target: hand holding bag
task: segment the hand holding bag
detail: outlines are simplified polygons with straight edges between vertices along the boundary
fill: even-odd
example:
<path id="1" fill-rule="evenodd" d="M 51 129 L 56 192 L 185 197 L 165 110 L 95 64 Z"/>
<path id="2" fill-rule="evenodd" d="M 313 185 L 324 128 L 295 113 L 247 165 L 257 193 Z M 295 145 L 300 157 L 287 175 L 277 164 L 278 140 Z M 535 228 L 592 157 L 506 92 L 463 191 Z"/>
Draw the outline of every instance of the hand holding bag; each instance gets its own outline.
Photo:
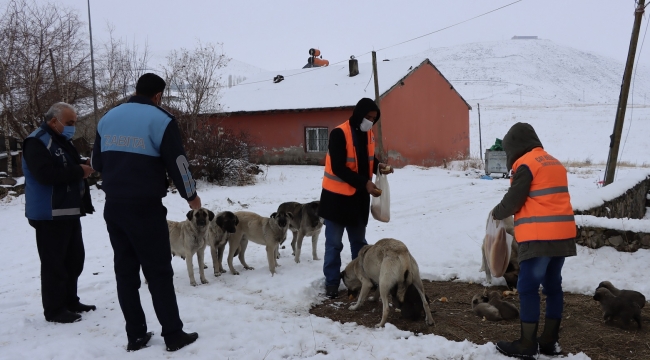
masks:
<path id="1" fill-rule="evenodd" d="M 381 196 L 372 198 L 371 207 L 371 213 L 374 219 L 383 222 L 390 222 L 390 191 L 387 176 L 378 172 L 375 182 L 375 186 L 381 190 L 382 190 Z"/>
<path id="2" fill-rule="evenodd" d="M 492 212 L 490 212 L 486 224 L 486 233 L 482 247 L 483 255 L 483 264 L 481 269 L 486 272 L 487 281 L 491 283 L 491 276 L 498 277 L 502 277 L 505 273 L 509 265 L 511 254 L 513 237 L 507 233 L 504 221 L 492 219 Z"/>

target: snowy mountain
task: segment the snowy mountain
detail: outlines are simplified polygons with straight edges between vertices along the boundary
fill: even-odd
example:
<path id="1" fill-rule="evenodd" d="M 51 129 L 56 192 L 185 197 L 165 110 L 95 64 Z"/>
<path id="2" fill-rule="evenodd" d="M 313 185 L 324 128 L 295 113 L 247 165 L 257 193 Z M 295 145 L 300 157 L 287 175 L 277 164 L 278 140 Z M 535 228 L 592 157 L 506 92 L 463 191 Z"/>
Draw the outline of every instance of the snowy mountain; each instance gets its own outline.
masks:
<path id="1" fill-rule="evenodd" d="M 262 72 L 266 72 L 267 70 L 260 68 L 254 66 L 239 60 L 235 59 L 230 59 L 226 67 L 220 70 L 221 78 L 221 83 L 225 86 L 231 87 L 236 85 L 244 81 L 248 78 Z"/>
<path id="2" fill-rule="evenodd" d="M 476 101 L 488 102 L 492 104 L 529 104 L 590 104 L 617 103 L 625 64 L 610 58 L 557 44 L 549 40 L 505 40 L 501 41 L 470 43 L 452 47 L 430 49 L 413 57 L 428 57 L 456 87 L 463 97 Z M 643 104 L 645 93 L 650 94 L 650 68 L 642 65 L 636 70 L 636 81 L 634 85 L 634 104 Z M 628 100 L 632 102 L 632 92 Z"/>

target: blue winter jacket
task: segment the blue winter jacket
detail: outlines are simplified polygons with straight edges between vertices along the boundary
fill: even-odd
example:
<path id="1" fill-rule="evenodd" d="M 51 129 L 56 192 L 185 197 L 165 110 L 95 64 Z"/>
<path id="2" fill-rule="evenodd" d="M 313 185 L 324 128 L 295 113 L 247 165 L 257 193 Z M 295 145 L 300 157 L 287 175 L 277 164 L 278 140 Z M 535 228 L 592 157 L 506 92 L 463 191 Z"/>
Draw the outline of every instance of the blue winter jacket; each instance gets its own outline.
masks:
<path id="1" fill-rule="evenodd" d="M 99 122 L 91 161 L 94 169 L 102 173 L 102 188 L 108 198 L 137 201 L 143 199 L 159 199 L 166 196 L 168 185 L 166 173 L 171 177 L 181 196 L 189 201 L 196 197 L 196 184 L 191 174 L 183 146 L 179 129 L 173 116 L 153 103 L 150 99 L 140 96 L 132 96 L 128 102 L 117 106 L 106 113 Z"/>
<path id="2" fill-rule="evenodd" d="M 24 140 L 22 165 L 25 178 L 25 216 L 31 220 L 54 220 L 78 218 L 85 213 L 83 209 L 82 200 L 86 191 L 83 179 L 84 172 L 80 166 L 81 160 L 79 155 L 70 141 L 53 132 L 45 122 Z"/>

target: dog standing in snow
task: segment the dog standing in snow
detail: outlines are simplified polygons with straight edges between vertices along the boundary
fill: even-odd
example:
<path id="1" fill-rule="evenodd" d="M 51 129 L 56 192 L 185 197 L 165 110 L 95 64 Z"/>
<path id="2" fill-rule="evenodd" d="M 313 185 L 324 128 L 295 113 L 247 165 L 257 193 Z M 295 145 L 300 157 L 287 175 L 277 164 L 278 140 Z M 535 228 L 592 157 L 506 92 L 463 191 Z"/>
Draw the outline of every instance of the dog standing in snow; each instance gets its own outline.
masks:
<path id="1" fill-rule="evenodd" d="M 230 270 L 233 275 L 239 274 L 234 268 L 232 261 L 236 253 L 238 253 L 240 261 L 246 270 L 254 269 L 245 263 L 245 252 L 249 241 L 266 246 L 267 258 L 270 272 L 274 276 L 276 267 L 279 266 L 277 262 L 277 256 L 279 252 L 279 244 L 285 241 L 290 222 L 293 217 L 292 212 L 275 212 L 269 217 L 264 217 L 252 212 L 240 211 L 234 213 L 239 221 L 236 227 L 236 232 L 230 235 L 228 239 L 229 248 L 228 265 Z"/>
<path id="2" fill-rule="evenodd" d="M 356 304 L 350 306 L 350 310 L 357 311 L 367 298 L 374 284 L 378 284 L 379 295 L 381 299 L 383 308 L 381 321 L 375 327 L 383 327 L 388 319 L 389 311 L 389 302 L 388 297 L 391 293 L 391 289 L 396 288 L 397 307 L 401 307 L 409 286 L 413 285 L 419 294 L 424 309 L 427 325 L 433 325 L 434 321 L 424 291 L 417 264 L 403 242 L 393 239 L 383 239 L 372 245 L 366 245 L 359 252 L 358 257 L 348 264 L 341 274 L 343 281 L 349 292 L 360 292 Z"/>
<path id="3" fill-rule="evenodd" d="M 204 252 L 206 245 L 206 234 L 208 230 L 209 224 L 214 218 L 214 212 L 201 208 L 197 210 L 191 210 L 186 214 L 187 220 L 179 222 L 167 220 L 172 255 L 179 256 L 186 261 L 190 283 L 193 287 L 197 285 L 194 275 L 192 258 L 196 253 L 198 260 L 200 279 L 202 284 L 207 284 L 208 282 L 204 274 Z"/>

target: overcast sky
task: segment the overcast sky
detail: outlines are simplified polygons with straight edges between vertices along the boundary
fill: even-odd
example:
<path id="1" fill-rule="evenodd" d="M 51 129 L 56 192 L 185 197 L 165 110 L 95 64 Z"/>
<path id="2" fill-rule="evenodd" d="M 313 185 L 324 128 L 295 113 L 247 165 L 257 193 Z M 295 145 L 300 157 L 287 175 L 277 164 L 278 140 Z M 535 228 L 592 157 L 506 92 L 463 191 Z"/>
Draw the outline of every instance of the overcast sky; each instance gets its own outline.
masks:
<path id="1" fill-rule="evenodd" d="M 318 46 L 324 57 L 332 63 L 375 49 L 380 49 L 473 17 L 515 1 L 511 0 L 345 0 L 314 1 L 302 0 L 230 0 L 90 0 L 95 47 L 107 38 L 107 23 L 113 24 L 117 36 L 142 44 L 147 40 L 153 56 L 152 67 L 163 64 L 165 55 L 174 48 L 191 47 L 199 40 L 203 42 L 221 42 L 228 56 L 268 70 L 301 68 L 306 62 L 309 48 Z M 378 53 L 380 59 L 397 57 L 416 53 L 427 49 L 467 43 L 510 39 L 514 35 L 535 35 L 561 44 L 607 56 L 622 62 L 626 60 L 634 16 L 635 0 L 524 0 L 513 5 L 458 26 Z M 79 10 L 82 20 L 87 21 L 87 0 L 55 0 L 53 1 Z M 641 64 L 650 63 L 650 44 L 646 44 L 641 54 Z M 647 20 L 645 16 L 641 28 L 640 47 Z M 360 60 L 368 62 L 371 56 L 367 55 Z"/>

